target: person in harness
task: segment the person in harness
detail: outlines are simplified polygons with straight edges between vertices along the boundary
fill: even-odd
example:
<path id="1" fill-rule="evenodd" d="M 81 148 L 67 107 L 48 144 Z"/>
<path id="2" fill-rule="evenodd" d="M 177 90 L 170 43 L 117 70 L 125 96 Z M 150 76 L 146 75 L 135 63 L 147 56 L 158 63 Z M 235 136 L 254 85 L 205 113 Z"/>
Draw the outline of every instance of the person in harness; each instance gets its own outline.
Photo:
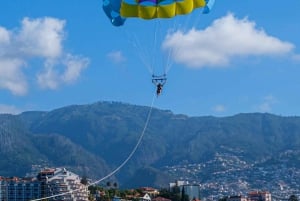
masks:
<path id="1" fill-rule="evenodd" d="M 159 96 L 162 92 L 163 87 L 166 82 L 167 79 L 165 74 L 160 76 L 152 75 L 152 83 L 156 85 L 156 95 Z"/>

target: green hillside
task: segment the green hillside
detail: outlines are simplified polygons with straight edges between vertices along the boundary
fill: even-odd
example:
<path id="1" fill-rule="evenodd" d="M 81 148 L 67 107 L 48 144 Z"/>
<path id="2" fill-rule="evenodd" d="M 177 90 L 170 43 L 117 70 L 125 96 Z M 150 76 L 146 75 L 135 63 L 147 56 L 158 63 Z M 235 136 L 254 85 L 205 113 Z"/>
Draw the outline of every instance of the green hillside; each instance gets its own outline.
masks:
<path id="1" fill-rule="evenodd" d="M 23 175 L 30 170 L 31 165 L 43 163 L 52 166 L 65 166 L 81 175 L 86 175 L 92 178 L 99 178 L 120 165 L 128 156 L 137 142 L 145 123 L 149 108 L 144 106 L 139 106 L 115 102 L 98 102 L 93 104 L 68 106 L 51 111 L 43 112 L 37 111 L 25 112 L 19 115 L 0 115 L 0 158 L 0 175 L 6 176 Z M 299 151 L 300 143 L 300 117 L 285 117 L 268 114 L 257 113 L 249 114 L 240 114 L 228 117 L 192 117 L 174 114 L 170 111 L 154 109 L 149 124 L 142 142 L 136 153 L 121 171 L 116 174 L 114 179 L 124 185 L 128 184 L 130 180 L 139 184 L 138 180 L 143 178 L 142 184 L 157 185 L 167 182 L 159 180 L 165 166 L 199 163 L 204 163 L 212 159 L 216 153 L 223 152 L 233 155 L 249 163 L 254 163 L 278 156 L 288 150 Z"/>

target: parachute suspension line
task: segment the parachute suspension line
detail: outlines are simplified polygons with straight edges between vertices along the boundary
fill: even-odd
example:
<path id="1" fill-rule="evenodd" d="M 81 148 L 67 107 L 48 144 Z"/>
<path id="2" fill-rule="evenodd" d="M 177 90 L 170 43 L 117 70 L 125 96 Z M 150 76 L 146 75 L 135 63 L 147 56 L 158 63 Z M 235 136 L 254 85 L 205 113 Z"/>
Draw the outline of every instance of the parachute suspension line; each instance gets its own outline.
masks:
<path id="1" fill-rule="evenodd" d="M 149 110 L 145 124 L 137 143 L 131 152 L 128 156 L 118 167 L 108 174 L 102 178 L 90 184 L 88 187 L 96 184 L 112 176 L 117 172 L 129 161 L 136 151 L 140 144 L 143 138 L 149 123 L 153 108 L 155 100 L 156 95 L 154 93 L 153 95 L 152 102 Z M 63 193 L 50 196 L 42 198 L 34 199 L 30 201 L 38 201 L 46 199 L 49 199 L 57 197 L 62 196 L 76 192 L 82 189 L 80 188 L 77 189 L 68 191 Z"/>
<path id="2" fill-rule="evenodd" d="M 174 54 L 174 48 L 173 48 L 169 50 L 168 53 L 167 58 L 167 62 L 165 66 L 164 72 L 165 76 L 169 71 L 173 65 L 174 62 L 172 58 Z"/>
<path id="3" fill-rule="evenodd" d="M 186 19 L 185 17 L 184 23 L 182 28 L 184 32 L 186 32 L 188 27 L 190 26 L 188 26 L 192 19 L 193 13 L 194 12 L 190 13 L 187 17 Z M 196 15 L 199 16 L 199 14 Z M 196 10 L 195 12 L 197 12 Z"/>
<path id="4" fill-rule="evenodd" d="M 157 30 L 161 27 L 159 27 L 160 23 L 159 22 L 161 21 L 157 20 L 156 21 L 154 24 L 155 28 L 154 26 L 153 46 L 152 48 L 150 47 L 152 49 L 151 60 L 152 69 L 153 69 L 152 75 L 156 74 L 158 72 L 156 72 L 158 68 L 156 66 L 160 65 L 158 63 L 159 56 L 158 58 L 157 52 L 159 52 L 158 49 L 159 48 L 158 45 L 158 36 L 159 30 Z"/>
<path id="5" fill-rule="evenodd" d="M 143 64 L 147 69 L 152 76 L 153 73 L 153 67 L 147 59 L 148 58 L 150 58 L 150 56 L 149 52 L 147 52 L 145 47 L 140 43 L 140 41 L 136 35 L 132 33 L 132 40 L 129 40 L 129 41 L 133 46 L 136 50 L 136 52 L 139 58 Z M 128 35 L 130 35 L 129 33 Z"/>
<path id="6" fill-rule="evenodd" d="M 164 73 L 165 75 L 169 72 L 172 67 L 174 63 L 173 56 L 174 58 L 175 53 L 174 48 L 172 48 L 167 51 L 166 62 L 164 66 L 165 66 L 164 69 Z M 173 33 L 179 30 L 179 28 L 177 26 L 178 24 L 176 20 L 175 20 L 171 28 L 172 29 L 167 31 L 169 32 L 165 34 L 167 34 L 165 37 L 171 32 Z"/>
<path id="7" fill-rule="evenodd" d="M 199 25 L 201 20 L 201 16 L 199 15 L 198 14 L 193 23 L 193 28 L 195 28 Z"/>
<path id="8" fill-rule="evenodd" d="M 193 25 L 194 28 L 198 27 L 203 17 L 203 15 L 206 15 L 204 14 L 203 13 L 203 7 L 202 10 L 201 8 L 199 12 L 202 12 L 202 14 L 198 15 L 194 18 Z"/>
<path id="9" fill-rule="evenodd" d="M 152 24 L 154 32 L 148 38 L 149 40 L 145 42 L 141 41 L 141 39 L 135 33 L 127 31 L 127 35 L 129 39 L 129 43 L 132 45 L 136 52 L 136 54 L 142 63 L 147 69 L 151 76 L 155 75 L 157 76 L 162 75 L 166 75 L 172 65 L 171 59 L 173 52 L 169 50 L 166 54 L 163 54 L 161 45 L 165 36 L 162 29 L 163 27 L 160 19 L 156 19 L 154 23 Z M 174 31 L 174 28 L 177 23 L 173 21 L 173 25 L 166 31 Z"/>

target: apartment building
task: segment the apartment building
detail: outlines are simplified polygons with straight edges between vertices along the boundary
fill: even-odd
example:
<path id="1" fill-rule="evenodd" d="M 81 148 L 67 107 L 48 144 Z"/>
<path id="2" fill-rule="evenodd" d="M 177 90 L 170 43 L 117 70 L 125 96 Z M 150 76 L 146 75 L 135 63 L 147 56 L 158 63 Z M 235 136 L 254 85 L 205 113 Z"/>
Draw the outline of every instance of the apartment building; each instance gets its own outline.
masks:
<path id="1" fill-rule="evenodd" d="M 248 196 L 248 201 L 271 201 L 271 193 L 267 191 L 253 191 L 249 192 L 247 198 Z"/>
<path id="2" fill-rule="evenodd" d="M 200 185 L 198 184 L 190 184 L 186 181 L 177 181 L 174 183 L 169 183 L 170 189 L 171 190 L 175 188 L 179 188 L 177 189 L 182 193 L 183 193 L 188 196 L 190 201 L 195 200 L 200 200 Z"/>
<path id="3" fill-rule="evenodd" d="M 33 199 L 40 198 L 41 196 L 41 183 L 31 178 L 20 178 L 14 177 L 8 178 L 0 177 L 0 201 L 25 201 Z"/>
<path id="4" fill-rule="evenodd" d="M 37 178 L 16 178 L 18 177 L 8 178 L 0 177 L 0 201 L 26 201 L 39 198 L 48 197 L 53 196 L 46 200 L 75 201 L 88 201 L 88 187 L 81 183 L 81 178 L 77 175 L 69 171 L 64 168 L 52 168 L 50 169 L 45 169 L 38 173 Z"/>

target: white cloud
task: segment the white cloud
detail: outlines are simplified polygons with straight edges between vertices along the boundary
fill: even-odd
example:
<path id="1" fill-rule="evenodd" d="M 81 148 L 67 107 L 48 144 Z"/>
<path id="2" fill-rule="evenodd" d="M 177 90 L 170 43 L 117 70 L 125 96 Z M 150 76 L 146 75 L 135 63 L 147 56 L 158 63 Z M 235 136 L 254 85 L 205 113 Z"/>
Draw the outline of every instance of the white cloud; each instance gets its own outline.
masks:
<path id="1" fill-rule="evenodd" d="M 10 59 L 0 58 L 0 89 L 7 89 L 11 91 L 14 95 L 23 95 L 27 93 L 28 87 L 27 82 L 25 76 L 22 72 L 22 70 L 21 70 L 24 65 L 24 63 L 21 59 L 15 58 Z"/>
<path id="2" fill-rule="evenodd" d="M 42 63 L 40 68 L 31 68 L 31 69 L 36 70 L 37 83 L 43 88 L 48 89 L 55 89 L 62 85 L 74 82 L 79 78 L 81 73 L 87 66 L 89 62 L 87 58 L 81 57 L 65 52 L 63 45 L 63 42 L 65 38 L 65 33 L 64 29 L 66 22 L 63 20 L 49 17 L 33 19 L 25 18 L 22 20 L 21 27 L 12 30 L 8 30 L 5 28 L 0 26 L 0 89 L 10 90 L 13 95 L 24 95 L 28 92 L 29 88 L 28 80 L 24 71 L 25 66 L 30 70 L 31 62 L 36 59 Z"/>
<path id="3" fill-rule="evenodd" d="M 82 71 L 87 67 L 89 63 L 88 59 L 83 57 L 75 56 L 69 54 L 64 57 L 62 62 L 61 62 L 65 67 L 66 68 L 61 68 L 61 66 L 57 65 L 56 61 L 50 60 L 46 61 L 44 70 L 37 74 L 37 79 L 39 84 L 42 88 L 57 89 L 62 83 L 66 83 L 69 84 L 75 82 L 79 77 Z"/>
<path id="4" fill-rule="evenodd" d="M 292 57 L 292 59 L 299 62 L 300 60 L 300 54 L 294 54 Z"/>
<path id="5" fill-rule="evenodd" d="M 224 105 L 218 104 L 220 105 L 217 105 L 213 107 L 213 111 L 216 112 L 221 113 L 226 111 L 226 109 Z"/>
<path id="6" fill-rule="evenodd" d="M 228 14 L 228 15 L 214 21 L 211 26 L 208 27 L 204 30 L 200 30 L 192 29 L 187 32 L 178 31 L 167 36 L 163 44 L 163 49 L 171 49 L 175 50 L 173 55 L 176 62 L 182 63 L 190 67 L 196 68 L 205 67 L 220 67 L 228 65 L 233 58 L 239 56 L 266 56 L 281 55 L 290 53 L 294 50 L 294 45 L 288 42 L 281 41 L 280 39 L 268 35 L 263 30 L 256 28 L 256 24 L 246 18 L 240 19 L 235 18 L 232 14 Z"/>
<path id="7" fill-rule="evenodd" d="M 111 60 L 113 62 L 117 64 L 123 63 L 127 60 L 126 59 L 122 52 L 120 51 L 115 51 L 111 52 L 107 54 L 107 58 Z"/>
<path id="8" fill-rule="evenodd" d="M 10 33 L 5 29 L 6 28 L 0 27 L 0 43 L 1 45 L 6 44 L 8 44 L 10 39 Z"/>
<path id="9" fill-rule="evenodd" d="M 64 60 L 63 62 L 67 68 L 66 69 L 63 75 L 63 79 L 62 80 L 67 83 L 71 83 L 77 80 L 80 75 L 82 70 L 83 70 L 88 66 L 89 62 L 89 60 L 88 59 L 83 57 L 75 56 L 69 54 Z"/>
<path id="10" fill-rule="evenodd" d="M 22 112 L 22 111 L 14 106 L 10 105 L 0 104 L 0 114 L 18 114 Z"/>
<path id="11" fill-rule="evenodd" d="M 20 31 L 16 37 L 16 39 L 20 46 L 20 51 L 26 55 L 31 56 L 38 56 L 48 58 L 55 58 L 60 56 L 63 50 L 62 43 L 64 36 L 64 31 L 65 21 L 53 18 L 46 17 L 44 18 L 34 19 L 24 18 L 22 22 L 22 26 Z"/>
<path id="12" fill-rule="evenodd" d="M 274 96 L 270 95 L 267 95 L 269 96 L 265 96 L 263 99 L 263 101 L 258 107 L 258 111 L 261 112 L 271 112 L 272 110 L 273 105 L 277 103 L 278 102 L 276 98 Z"/>
<path id="13" fill-rule="evenodd" d="M 59 80 L 60 75 L 58 71 L 57 71 L 55 67 L 57 64 L 52 60 L 47 60 L 45 63 L 45 67 L 42 71 L 37 74 L 37 80 L 40 87 L 46 89 L 57 89 L 59 85 L 60 81 Z"/>

